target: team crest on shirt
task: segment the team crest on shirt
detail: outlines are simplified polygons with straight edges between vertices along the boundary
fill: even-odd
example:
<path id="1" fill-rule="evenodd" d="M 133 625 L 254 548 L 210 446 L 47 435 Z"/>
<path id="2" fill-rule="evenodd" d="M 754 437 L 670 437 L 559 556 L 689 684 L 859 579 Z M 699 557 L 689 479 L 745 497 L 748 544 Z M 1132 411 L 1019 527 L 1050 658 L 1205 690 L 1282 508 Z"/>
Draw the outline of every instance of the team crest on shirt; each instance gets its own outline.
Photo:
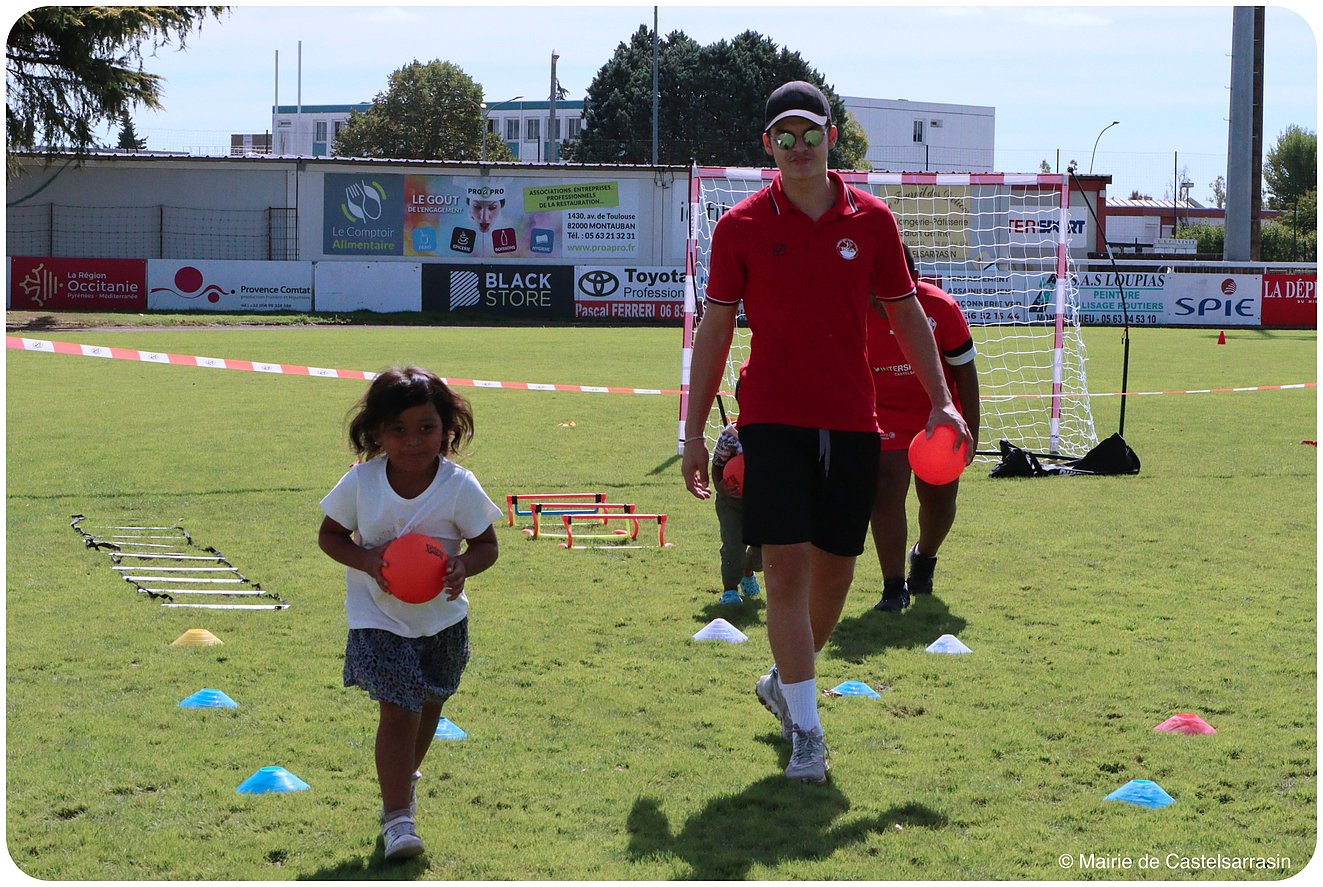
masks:
<path id="1" fill-rule="evenodd" d="M 840 256 L 847 261 L 855 259 L 859 251 L 856 243 L 851 238 L 843 238 L 835 245 Z"/>

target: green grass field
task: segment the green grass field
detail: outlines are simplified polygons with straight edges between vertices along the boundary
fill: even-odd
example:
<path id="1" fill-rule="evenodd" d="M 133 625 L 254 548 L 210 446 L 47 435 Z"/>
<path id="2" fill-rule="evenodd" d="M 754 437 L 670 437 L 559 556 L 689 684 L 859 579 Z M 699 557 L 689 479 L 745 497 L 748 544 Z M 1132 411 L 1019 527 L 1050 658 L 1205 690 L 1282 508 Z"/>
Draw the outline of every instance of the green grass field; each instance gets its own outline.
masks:
<path id="1" fill-rule="evenodd" d="M 666 880 L 1273 879 L 1300 872 L 1315 851 L 1317 802 L 1317 447 L 1315 389 L 1130 398 L 1124 435 L 1144 462 L 1138 477 L 991 480 L 983 463 L 964 477 L 959 522 L 942 553 L 936 594 L 900 616 L 871 612 L 881 581 L 870 545 L 840 626 L 819 663 L 819 687 L 860 679 L 882 691 L 881 700 L 823 699 L 833 773 L 828 786 L 789 784 L 780 774 L 789 753 L 751 689 L 770 663 L 762 602 L 720 607 L 715 512 L 683 490 L 674 453 L 675 397 L 470 389 L 478 433 L 465 462 L 500 506 L 508 493 L 591 488 L 669 515 L 667 550 L 567 551 L 499 524 L 500 562 L 470 584 L 473 660 L 446 713 L 470 738 L 434 744 L 419 790 L 418 826 L 429 853 L 406 864 L 383 864 L 377 842 L 379 801 L 372 764 L 375 704 L 340 684 L 344 635 L 342 569 L 317 550 L 318 501 L 349 465 L 343 420 L 365 383 L 7 351 L 6 791 L 8 852 L 21 871 L 41 880 L 333 879 Z M 652 388 L 678 388 L 679 330 L 348 328 L 59 332 L 49 339 L 365 371 L 408 360 L 457 378 Z M 286 612 L 167 610 L 136 594 L 68 526 L 72 516 L 181 518 L 199 544 L 218 547 L 248 576 L 293 604 Z M 1143 329 L 1133 332 L 1131 391 L 1274 385 L 1316 380 L 1314 333 L 1236 332 Z M 1090 390 L 1120 390 L 1120 330 L 1088 329 Z M 236 794 L 238 784 L 263 765 L 285 766 L 312 790 L 260 796 Z M 1155 779 L 1177 802 L 1159 811 L 1101 799 L 1131 779 Z M 1219 730 L 1213 737 L 1155 734 L 1152 727 L 1177 712 L 1197 712 Z M 1287 871 L 1178 868 L 1216 857 L 1290 859 Z M 719 615 L 750 635 L 746 644 L 693 643 L 691 635 Z M 183 710 L 176 703 L 202 688 L 221 689 L 241 705 L 234 710 Z M 170 642 L 194 626 L 216 633 L 224 646 L 181 649 Z M 944 632 L 958 635 L 973 655 L 930 655 L 923 649 Z M 1094 400 L 1099 435 L 1116 431 L 1119 397 Z"/>

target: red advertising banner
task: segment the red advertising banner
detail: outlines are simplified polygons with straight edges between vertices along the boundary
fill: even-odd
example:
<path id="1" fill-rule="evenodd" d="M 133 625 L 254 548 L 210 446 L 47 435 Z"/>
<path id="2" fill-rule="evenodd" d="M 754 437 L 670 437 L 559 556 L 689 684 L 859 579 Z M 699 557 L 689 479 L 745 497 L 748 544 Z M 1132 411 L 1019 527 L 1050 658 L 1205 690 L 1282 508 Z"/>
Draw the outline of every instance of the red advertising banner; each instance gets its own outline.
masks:
<path id="1" fill-rule="evenodd" d="M 1261 323 L 1265 326 L 1277 326 L 1317 328 L 1317 286 L 1316 275 L 1294 274 L 1267 274 L 1263 275 Z"/>
<path id="2" fill-rule="evenodd" d="M 142 311 L 147 310 L 147 260 L 138 259 L 61 258 L 14 257 L 11 262 L 9 307 L 16 310 Z"/>

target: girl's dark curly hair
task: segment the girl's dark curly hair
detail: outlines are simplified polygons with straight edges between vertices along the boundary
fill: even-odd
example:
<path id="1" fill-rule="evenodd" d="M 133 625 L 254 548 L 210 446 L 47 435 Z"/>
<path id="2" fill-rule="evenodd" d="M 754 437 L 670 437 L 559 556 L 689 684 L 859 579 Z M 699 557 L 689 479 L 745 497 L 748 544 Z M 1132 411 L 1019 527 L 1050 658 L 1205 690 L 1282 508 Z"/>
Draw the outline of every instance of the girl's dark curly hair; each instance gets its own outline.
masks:
<path id="1" fill-rule="evenodd" d="M 441 455 L 448 457 L 456 453 L 472 439 L 474 427 L 471 408 L 465 399 L 452 391 L 436 374 L 416 366 L 389 368 L 378 373 L 366 393 L 351 411 L 352 417 L 349 423 L 349 442 L 361 460 L 366 461 L 380 455 L 382 451 L 376 437 L 382 427 L 407 409 L 431 402 L 438 412 L 445 434 Z"/>

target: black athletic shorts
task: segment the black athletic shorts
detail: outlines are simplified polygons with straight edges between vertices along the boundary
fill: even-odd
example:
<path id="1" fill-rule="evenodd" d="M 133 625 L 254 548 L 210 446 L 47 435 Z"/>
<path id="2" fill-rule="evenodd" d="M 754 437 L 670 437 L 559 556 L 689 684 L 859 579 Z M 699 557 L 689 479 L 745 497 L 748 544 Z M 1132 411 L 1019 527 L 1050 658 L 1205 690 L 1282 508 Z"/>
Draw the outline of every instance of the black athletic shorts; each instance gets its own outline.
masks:
<path id="1" fill-rule="evenodd" d="M 864 549 L 877 485 L 880 442 L 879 433 L 830 431 L 759 422 L 738 429 L 745 457 L 744 514 L 744 543 L 751 545 L 810 543 L 826 552 L 842 556 L 858 556 Z"/>

